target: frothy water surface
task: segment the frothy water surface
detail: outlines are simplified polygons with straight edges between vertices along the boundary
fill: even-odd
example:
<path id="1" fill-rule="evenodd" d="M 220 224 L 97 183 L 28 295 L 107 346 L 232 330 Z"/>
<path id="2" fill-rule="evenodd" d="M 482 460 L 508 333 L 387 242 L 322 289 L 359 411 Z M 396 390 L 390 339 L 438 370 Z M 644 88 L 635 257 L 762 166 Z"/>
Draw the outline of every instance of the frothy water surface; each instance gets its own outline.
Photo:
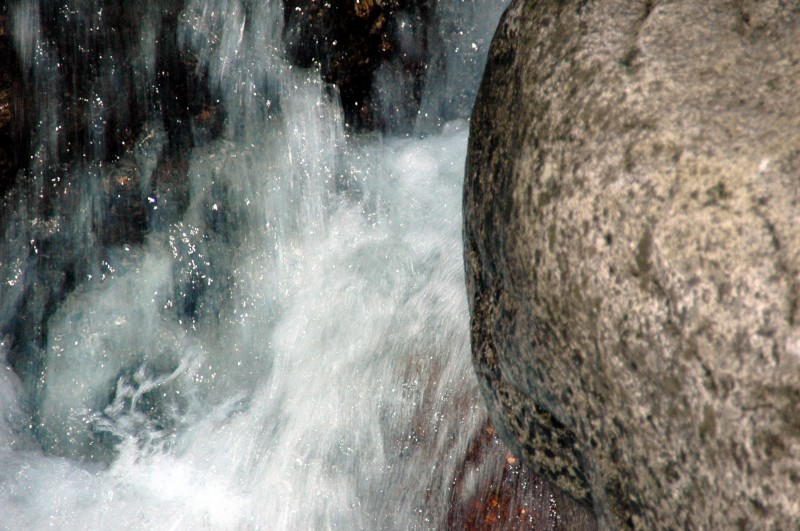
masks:
<path id="1" fill-rule="evenodd" d="M 421 140 L 367 140 L 355 147 L 352 172 L 359 174 L 361 200 L 337 199 L 318 234 L 299 234 L 282 248 L 253 230 L 237 249 L 213 246 L 202 230 L 186 222 L 169 234 L 152 235 L 141 250 L 120 250 L 105 280 L 91 280 L 69 295 L 51 321 L 47 357 L 47 384 L 40 408 L 50 431 L 47 441 L 62 453 L 80 457 L 105 437 L 115 438 L 115 456 L 107 470 L 94 470 L 73 460 L 43 455 L 28 439 L 18 401 L 20 385 L 10 369 L 3 372 L 4 447 L 1 503 L 22 527 L 45 527 L 52 518 L 61 527 L 108 526 L 110 518 L 134 527 L 375 528 L 403 521 L 403 527 L 425 526 L 442 518 L 446 500 L 437 508 L 429 498 L 447 496 L 455 465 L 484 416 L 469 364 L 460 244 L 460 184 L 466 137 L 465 123 L 452 123 L 440 135 Z M 190 325 L 173 312 L 175 285 L 193 261 L 206 261 L 208 290 L 224 282 L 231 297 Z M 218 203 L 197 199 L 186 218 L 200 208 L 224 208 Z M 229 154 L 233 166 L 253 153 Z"/>
<path id="2" fill-rule="evenodd" d="M 0 528 L 296 529 L 444 528 L 457 481 L 467 494 L 479 488 L 482 471 L 468 469 L 470 447 L 486 424 L 486 414 L 471 370 L 461 244 L 461 191 L 468 125 L 464 118 L 502 2 L 442 2 L 438 59 L 421 105 L 418 128 L 428 136 L 399 137 L 346 133 L 337 99 L 314 72 L 293 68 L 283 61 L 280 42 L 282 15 L 278 2 L 191 1 L 182 10 L 174 41 L 193 48 L 227 114 L 224 135 L 200 144 L 188 154 L 188 206 L 176 215 L 174 197 L 151 186 L 154 167 L 167 142 L 161 114 L 154 112 L 125 160 L 109 163 L 91 157 L 104 135 L 89 131 L 88 163 L 56 168 L 61 84 L 57 52 L 37 29 L 39 10 L 33 3 L 20 3 L 15 12 L 18 47 L 42 99 L 34 161 L 6 225 L 0 268 L 3 277 L 1 318 L 10 323 L 19 304 L 43 277 L 33 273 L 44 263 L 59 264 L 60 256 L 79 256 L 72 285 L 47 319 L 44 345 L 33 353 L 25 383 L 5 362 L 0 367 Z M 131 180 L 147 205 L 150 226 L 144 242 L 103 245 L 95 228 L 106 218 L 103 183 Z M 138 97 L 146 101 L 156 73 L 157 10 L 145 2 L 144 20 L 129 69 L 140 82 Z M 101 131 L 113 114 L 106 107 L 120 74 L 112 58 L 99 64 L 91 125 Z M 91 27 L 102 28 L 102 7 L 88 2 L 78 10 L 89 24 L 80 46 L 97 46 Z M 45 208 L 36 202 L 53 178 L 66 183 Z M 21 356 L 6 337 L 0 360 Z M 450 40 L 442 35 L 457 26 Z"/>

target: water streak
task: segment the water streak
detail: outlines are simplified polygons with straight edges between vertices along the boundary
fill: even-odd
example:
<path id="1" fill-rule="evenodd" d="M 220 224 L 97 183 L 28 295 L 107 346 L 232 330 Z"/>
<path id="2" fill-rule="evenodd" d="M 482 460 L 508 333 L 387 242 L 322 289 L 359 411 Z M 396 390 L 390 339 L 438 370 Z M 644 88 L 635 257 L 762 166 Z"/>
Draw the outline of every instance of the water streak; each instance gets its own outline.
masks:
<path id="1" fill-rule="evenodd" d="M 440 2 L 433 28 L 436 45 L 416 130 L 428 136 L 398 137 L 347 133 L 335 93 L 320 81 L 318 71 L 294 68 L 283 60 L 281 4 L 240 0 L 189 0 L 173 19 L 163 17 L 156 3 L 144 2 L 135 14 L 143 20 L 120 63 L 103 18 L 111 16 L 99 1 L 57 8 L 61 30 L 75 30 L 71 41 L 44 36 L 40 20 L 46 3 L 20 2 L 13 8 L 17 47 L 40 102 L 30 176 L 11 196 L 0 257 L 3 330 L 18 330 L 39 318 L 45 323 L 26 341 L 2 342 L 0 373 L 0 528 L 200 528 L 317 529 L 440 528 L 446 526 L 458 482 L 466 499 L 481 486 L 480 471 L 464 464 L 487 419 L 470 365 L 462 259 L 460 208 L 468 113 L 491 32 L 502 10 L 501 2 Z M 156 51 L 167 40 L 193 51 L 195 76 L 208 80 L 210 99 L 225 109 L 224 131 L 219 136 L 197 137 L 187 149 L 188 202 L 181 204 L 174 190 L 157 183 L 156 168 L 171 148 L 170 113 L 156 94 L 163 75 Z M 110 240 L 105 231 L 124 198 L 139 200 L 148 209 L 146 237 L 142 241 Z M 122 120 L 118 92 L 142 103 L 142 133 L 118 154 L 109 157 L 109 132 Z M 82 104 L 69 101 L 59 56 L 88 50 L 93 53 Z M 87 113 L 80 138 L 65 139 L 59 131 L 75 105 Z M 391 103 L 391 67 L 375 88 Z"/>

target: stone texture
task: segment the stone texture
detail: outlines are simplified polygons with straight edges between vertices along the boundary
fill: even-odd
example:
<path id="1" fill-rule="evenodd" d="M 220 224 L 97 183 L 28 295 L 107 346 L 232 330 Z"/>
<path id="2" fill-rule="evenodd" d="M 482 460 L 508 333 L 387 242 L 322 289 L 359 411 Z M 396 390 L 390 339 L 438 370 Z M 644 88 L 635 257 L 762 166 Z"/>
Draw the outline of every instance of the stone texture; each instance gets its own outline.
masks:
<path id="1" fill-rule="evenodd" d="M 465 252 L 475 366 L 496 427 L 517 454 L 581 502 L 593 507 L 603 528 L 794 529 L 800 524 L 800 160 L 800 3 L 776 1 L 516 1 L 508 10 L 494 40 L 472 121 L 465 191 Z"/>

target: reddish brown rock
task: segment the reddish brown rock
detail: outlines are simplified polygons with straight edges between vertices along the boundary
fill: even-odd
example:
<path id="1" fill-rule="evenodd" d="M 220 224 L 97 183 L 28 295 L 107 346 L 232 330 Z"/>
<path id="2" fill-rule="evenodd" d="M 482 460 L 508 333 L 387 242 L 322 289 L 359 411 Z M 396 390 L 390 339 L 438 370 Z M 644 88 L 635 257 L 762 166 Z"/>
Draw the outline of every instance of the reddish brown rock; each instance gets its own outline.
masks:
<path id="1" fill-rule="evenodd" d="M 488 423 L 472 442 L 464 461 L 456 476 L 447 523 L 448 529 L 461 529 L 470 531 L 489 530 L 584 531 L 596 529 L 597 524 L 592 513 L 553 487 L 512 455 Z"/>

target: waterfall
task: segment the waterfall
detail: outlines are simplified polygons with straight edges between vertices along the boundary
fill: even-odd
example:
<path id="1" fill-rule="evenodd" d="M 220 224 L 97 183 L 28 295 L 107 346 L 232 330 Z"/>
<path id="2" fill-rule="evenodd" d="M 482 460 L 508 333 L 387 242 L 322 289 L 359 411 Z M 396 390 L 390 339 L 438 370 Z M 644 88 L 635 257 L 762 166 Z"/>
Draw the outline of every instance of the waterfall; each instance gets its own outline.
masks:
<path id="1" fill-rule="evenodd" d="M 387 123 L 385 134 L 357 130 L 347 123 L 336 88 L 323 81 L 318 64 L 303 68 L 286 60 L 284 10 L 280 2 L 239 0 L 109 2 L 18 2 L 11 4 L 9 18 L 25 84 L 35 101 L 31 125 L 31 161 L 5 199 L 0 257 L 0 528 L 305 529 L 431 529 L 464 525 L 457 510 L 499 488 L 492 481 L 515 482 L 514 516 L 543 529 L 557 524 L 548 488 L 516 469 L 492 436 L 471 367 L 461 245 L 461 193 L 469 111 L 491 36 L 505 2 L 452 0 L 436 2 L 428 37 L 428 72 L 416 110 L 402 127 L 403 65 L 388 62 L 376 71 L 374 90 Z M 421 29 L 403 21 L 399 40 L 411 54 Z"/>

